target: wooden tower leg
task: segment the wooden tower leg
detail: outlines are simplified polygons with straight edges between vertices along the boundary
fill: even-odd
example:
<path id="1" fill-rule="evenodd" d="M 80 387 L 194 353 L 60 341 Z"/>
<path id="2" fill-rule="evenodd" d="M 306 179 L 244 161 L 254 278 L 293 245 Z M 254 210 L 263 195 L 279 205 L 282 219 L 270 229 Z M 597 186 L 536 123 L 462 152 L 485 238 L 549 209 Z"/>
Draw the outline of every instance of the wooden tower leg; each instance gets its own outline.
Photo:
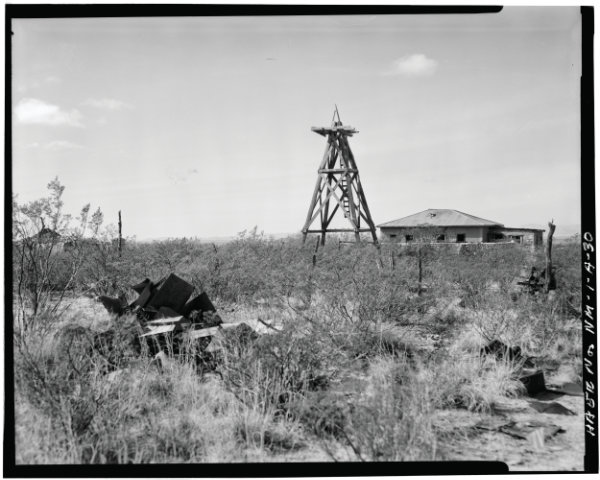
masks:
<path id="1" fill-rule="evenodd" d="M 324 211 L 321 224 L 322 233 L 321 236 L 321 245 L 324 246 L 326 241 L 326 231 L 328 226 L 329 220 L 329 201 L 327 201 L 324 207 Z M 328 173 L 327 179 L 323 182 L 327 192 L 329 192 L 329 188 L 331 184 L 331 177 Z"/>
<path id="2" fill-rule="evenodd" d="M 321 177 L 319 176 L 316 183 L 311 202 L 307 216 L 302 232 L 303 232 L 303 243 L 306 241 L 307 231 L 310 226 L 312 216 L 315 209 L 317 205 L 317 201 L 319 197 L 321 190 Z"/>
<path id="3" fill-rule="evenodd" d="M 375 244 L 378 249 L 380 248 L 380 245 L 377 238 L 376 233 L 373 227 L 371 230 L 371 233 L 372 235 L 374 246 Z"/>

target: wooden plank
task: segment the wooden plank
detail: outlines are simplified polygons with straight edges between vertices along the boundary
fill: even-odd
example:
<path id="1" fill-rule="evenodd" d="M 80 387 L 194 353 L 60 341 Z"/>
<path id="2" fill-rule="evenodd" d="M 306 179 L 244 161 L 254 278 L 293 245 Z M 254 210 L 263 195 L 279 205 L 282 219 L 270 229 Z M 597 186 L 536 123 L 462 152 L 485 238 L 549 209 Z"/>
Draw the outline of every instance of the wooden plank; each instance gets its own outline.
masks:
<path id="1" fill-rule="evenodd" d="M 247 325 L 247 323 L 242 321 L 238 322 L 226 323 L 223 323 L 218 327 L 224 330 L 227 330 L 234 329 L 241 325 Z"/>
<path id="2" fill-rule="evenodd" d="M 322 200 L 323 196 L 322 194 L 320 195 L 318 197 L 318 202 L 320 215 L 321 225 L 323 224 L 323 204 Z M 322 189 L 321 192 L 322 193 Z"/>
<path id="3" fill-rule="evenodd" d="M 350 228 L 346 229 L 327 229 L 326 232 L 329 233 L 337 233 L 348 232 L 352 233 L 356 232 L 356 229 Z M 325 230 L 310 229 L 312 230 L 307 230 L 307 233 L 323 233 L 324 231 Z M 362 232 L 366 233 L 371 231 L 370 229 L 366 228 L 362 228 L 357 231 Z"/>
<path id="4" fill-rule="evenodd" d="M 233 323 L 223 323 L 218 326 L 212 327 L 196 330 L 191 330 L 189 333 L 190 338 L 195 339 L 200 338 L 217 335 L 220 331 L 234 329 L 243 324 L 247 325 L 246 322 L 237 322 Z"/>
<path id="5" fill-rule="evenodd" d="M 311 127 L 311 131 L 319 134 L 323 136 L 330 134 L 339 132 L 349 136 L 360 132 L 353 127 L 348 125 L 339 125 L 341 126 L 321 127 Z"/>
<path id="6" fill-rule="evenodd" d="M 330 216 L 328 217 L 324 226 L 326 228 L 328 227 L 335 214 L 339 208 L 339 204 L 336 204 Z"/>
<path id="7" fill-rule="evenodd" d="M 186 321 L 188 320 L 185 317 L 181 316 L 177 317 L 174 317 L 155 320 L 154 320 L 147 322 L 147 325 L 152 326 L 157 326 L 164 325 L 175 324 Z"/>
<path id="8" fill-rule="evenodd" d="M 346 168 L 331 168 L 329 169 L 321 169 L 317 172 L 320 173 L 358 173 L 358 170 Z"/>
<path id="9" fill-rule="evenodd" d="M 190 338 L 194 339 L 206 337 L 211 336 L 213 336 L 218 333 L 221 328 L 218 326 L 214 327 L 211 327 L 198 330 L 193 330 L 189 332 L 189 334 Z"/>
<path id="10" fill-rule="evenodd" d="M 144 334 L 140 335 L 140 337 L 144 337 L 156 335 L 170 332 L 174 330 L 176 326 L 173 324 L 169 325 L 166 325 L 160 326 L 153 328 L 148 332 Z"/>
<path id="11" fill-rule="evenodd" d="M 321 235 L 321 245 L 325 245 L 326 232 L 325 232 L 328 223 L 327 220 L 329 216 L 329 202 L 326 202 L 324 210 L 321 217 L 321 229 L 324 231 Z M 327 175 L 326 184 L 327 188 L 329 188 L 331 184 L 331 181 L 336 179 L 330 174 Z"/>

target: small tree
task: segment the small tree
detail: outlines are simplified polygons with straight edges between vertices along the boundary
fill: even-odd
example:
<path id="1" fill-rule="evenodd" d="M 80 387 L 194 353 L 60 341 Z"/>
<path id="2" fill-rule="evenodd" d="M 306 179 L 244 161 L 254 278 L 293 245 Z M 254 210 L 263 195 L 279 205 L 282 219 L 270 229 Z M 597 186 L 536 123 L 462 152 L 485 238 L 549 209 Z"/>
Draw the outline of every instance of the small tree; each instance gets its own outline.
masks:
<path id="1" fill-rule="evenodd" d="M 415 227 L 407 231 L 412 238 L 412 242 L 416 245 L 416 250 L 415 254 L 418 261 L 418 295 L 420 296 L 422 293 L 423 267 L 423 260 L 429 256 L 432 251 L 431 245 L 437 242 L 438 237 L 444 233 L 443 228 L 438 228 L 434 229 L 430 227 L 422 226 L 424 227 Z"/>
<path id="2" fill-rule="evenodd" d="M 24 332 L 43 314 L 55 314 L 59 308 L 66 292 L 73 287 L 75 277 L 85 258 L 84 252 L 80 241 L 89 231 L 93 237 L 97 236 L 104 217 L 99 209 L 90 217 L 90 204 L 86 205 L 82 208 L 76 228 L 71 228 L 72 217 L 64 213 L 62 196 L 65 188 L 56 177 L 48 184 L 49 196 L 22 205 L 13 197 L 12 212 L 13 272 L 16 321 L 17 330 Z M 71 248 L 65 249 L 65 244 Z"/>

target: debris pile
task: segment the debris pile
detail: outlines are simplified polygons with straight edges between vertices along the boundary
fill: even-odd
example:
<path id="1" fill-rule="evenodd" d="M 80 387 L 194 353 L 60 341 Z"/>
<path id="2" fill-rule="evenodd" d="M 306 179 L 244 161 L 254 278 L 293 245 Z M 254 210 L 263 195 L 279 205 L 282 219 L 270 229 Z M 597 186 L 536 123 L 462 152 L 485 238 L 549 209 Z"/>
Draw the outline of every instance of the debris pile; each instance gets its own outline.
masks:
<path id="1" fill-rule="evenodd" d="M 547 422 L 537 421 L 507 421 L 503 419 L 496 421 L 480 421 L 473 427 L 479 430 L 496 431 L 501 432 L 519 439 L 527 440 L 532 447 L 536 450 L 541 450 L 545 446 L 545 441 L 558 433 L 562 433 L 566 431 L 559 426 Z"/>
<path id="2" fill-rule="evenodd" d="M 141 282 L 130 287 L 139 295 L 137 299 L 130 304 L 123 307 L 122 314 L 130 313 L 135 314 L 146 331 L 142 336 L 148 336 L 175 331 L 210 327 L 218 325 L 222 322 L 207 294 L 204 292 L 189 301 L 194 289 L 193 285 L 172 273 L 155 283 L 147 278 Z"/>
<path id="3" fill-rule="evenodd" d="M 172 273 L 156 282 L 146 278 L 141 282 L 130 287 L 139 295 L 137 299 L 128 304 L 124 296 L 117 298 L 102 296 L 97 298 L 110 313 L 119 315 L 132 314 L 136 316 L 143 330 L 141 337 L 152 337 L 159 340 L 159 345 L 168 333 L 175 341 L 173 346 L 176 351 L 183 338 L 182 332 L 186 334 L 185 338 L 197 341 L 201 350 L 205 350 L 209 345 L 212 337 L 222 335 L 224 330 L 234 330 L 234 332 L 244 334 L 249 329 L 256 334 L 249 326 L 243 323 L 234 323 L 224 324 L 207 294 L 203 292 L 190 300 L 194 289 L 193 285 Z"/>
<path id="4" fill-rule="evenodd" d="M 529 407 L 537 412 L 562 415 L 576 415 L 573 411 L 558 402 L 552 401 L 565 395 L 578 396 L 583 396 L 583 387 L 577 384 L 569 383 L 548 388 L 545 381 L 543 370 L 536 368 L 529 368 L 535 366 L 536 361 L 536 357 L 525 357 L 519 346 L 511 347 L 498 340 L 494 340 L 479 350 L 481 355 L 494 355 L 498 360 L 505 359 L 516 362 L 516 366 L 520 363 L 518 370 L 518 380 L 523 384 L 528 396 L 534 398 L 527 401 Z"/>
<path id="5" fill-rule="evenodd" d="M 582 385 L 571 383 L 566 383 L 562 385 L 552 385 L 550 389 L 546 384 L 543 371 L 539 368 L 533 368 L 537 362 L 536 357 L 526 357 L 519 346 L 511 347 L 498 340 L 494 340 L 480 349 L 480 355 L 494 356 L 497 360 L 508 360 L 513 362 L 516 369 L 515 376 L 523 384 L 527 397 L 521 405 L 514 405 L 497 403 L 492 406 L 492 410 L 499 418 L 484 419 L 473 425 L 473 429 L 502 433 L 528 442 L 529 448 L 539 452 L 546 448 L 546 442 L 557 434 L 565 432 L 564 428 L 549 421 L 549 417 L 544 416 L 537 420 L 523 420 L 523 416 L 514 418 L 513 413 L 520 413 L 535 412 L 547 415 L 564 415 L 573 416 L 578 414 L 563 404 L 556 401 L 565 395 L 583 396 L 583 389 Z"/>

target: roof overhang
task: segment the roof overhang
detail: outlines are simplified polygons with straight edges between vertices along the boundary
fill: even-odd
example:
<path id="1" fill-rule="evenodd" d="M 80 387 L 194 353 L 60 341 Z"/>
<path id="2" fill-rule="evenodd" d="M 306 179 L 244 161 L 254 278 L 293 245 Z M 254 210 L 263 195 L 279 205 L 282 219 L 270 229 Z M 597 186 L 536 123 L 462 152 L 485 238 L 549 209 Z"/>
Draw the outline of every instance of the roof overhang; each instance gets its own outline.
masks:
<path id="1" fill-rule="evenodd" d="M 544 232 L 547 230 L 541 229 L 528 228 L 508 227 L 495 227 L 502 230 L 509 231 L 517 231 L 536 232 Z"/>
<path id="2" fill-rule="evenodd" d="M 433 224 L 413 225 L 390 225 L 382 224 L 377 226 L 377 228 L 384 229 L 397 229 L 401 228 L 406 229 L 436 228 L 481 228 L 485 227 L 490 228 L 499 228 L 503 229 L 505 228 L 502 224 L 488 225 L 437 225 Z"/>

